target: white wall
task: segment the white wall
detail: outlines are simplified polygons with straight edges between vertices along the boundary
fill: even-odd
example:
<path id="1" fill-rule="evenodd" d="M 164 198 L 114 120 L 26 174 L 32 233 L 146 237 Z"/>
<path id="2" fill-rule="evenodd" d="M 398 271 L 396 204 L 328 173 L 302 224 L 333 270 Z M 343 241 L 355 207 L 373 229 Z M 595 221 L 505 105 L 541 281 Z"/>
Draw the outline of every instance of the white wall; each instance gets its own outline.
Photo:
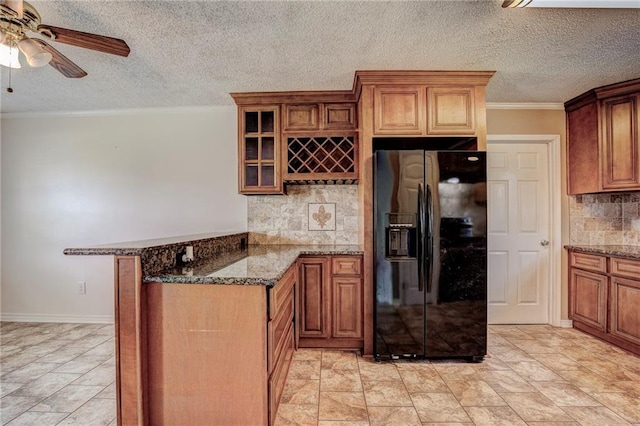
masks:
<path id="1" fill-rule="evenodd" d="M 113 261 L 111 257 L 63 256 L 63 248 L 214 231 L 246 230 L 246 197 L 237 194 L 237 157 L 236 112 L 234 107 L 130 111 L 103 113 L 9 116 L 2 117 L 1 189 L 2 203 L 1 221 L 2 233 L 1 312 L 3 320 L 86 321 L 110 321 L 113 315 Z M 77 281 L 86 281 L 86 295 L 77 295 Z"/>

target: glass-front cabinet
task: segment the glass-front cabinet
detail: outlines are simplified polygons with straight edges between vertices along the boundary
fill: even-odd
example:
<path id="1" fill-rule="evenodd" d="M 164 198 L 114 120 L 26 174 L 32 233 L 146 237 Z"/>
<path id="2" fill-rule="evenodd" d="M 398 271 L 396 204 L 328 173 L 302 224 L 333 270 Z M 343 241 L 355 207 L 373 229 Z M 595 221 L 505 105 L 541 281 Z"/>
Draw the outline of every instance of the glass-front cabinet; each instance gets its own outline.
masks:
<path id="1" fill-rule="evenodd" d="M 283 185 L 279 169 L 280 165 L 279 132 L 279 106 L 268 105 L 270 106 L 243 107 L 239 108 L 239 157 L 240 161 L 239 176 L 240 193 L 247 194 L 283 194 Z"/>

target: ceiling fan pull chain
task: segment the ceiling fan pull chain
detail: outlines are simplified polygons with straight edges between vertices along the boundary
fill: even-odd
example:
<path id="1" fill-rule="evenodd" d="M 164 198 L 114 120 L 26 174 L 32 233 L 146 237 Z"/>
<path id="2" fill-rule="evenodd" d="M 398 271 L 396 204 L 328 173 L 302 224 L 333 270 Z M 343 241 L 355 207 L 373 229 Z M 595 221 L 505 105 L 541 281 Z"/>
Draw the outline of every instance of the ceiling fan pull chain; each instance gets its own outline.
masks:
<path id="1" fill-rule="evenodd" d="M 7 90 L 8 93 L 13 93 L 13 88 L 11 87 L 12 81 L 12 69 L 13 68 L 9 67 L 9 84 L 6 90 Z"/>

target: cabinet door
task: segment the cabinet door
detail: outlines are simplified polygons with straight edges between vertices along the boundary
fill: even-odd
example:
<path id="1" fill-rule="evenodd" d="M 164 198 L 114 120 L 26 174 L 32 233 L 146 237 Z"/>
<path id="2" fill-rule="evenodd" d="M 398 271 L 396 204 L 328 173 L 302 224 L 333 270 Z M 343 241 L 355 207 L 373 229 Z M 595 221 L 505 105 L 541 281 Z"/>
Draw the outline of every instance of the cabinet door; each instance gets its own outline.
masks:
<path id="1" fill-rule="evenodd" d="M 566 115 L 567 125 L 567 191 L 569 195 L 599 192 L 601 189 L 600 174 L 593 171 L 600 169 L 599 157 L 599 140 L 598 107 L 597 102 L 592 102 L 575 109 L 568 110 Z"/>
<path id="2" fill-rule="evenodd" d="M 452 88 L 446 87 L 431 87 L 427 89 L 427 134 L 434 135 L 471 135 L 475 134 L 475 99 L 473 87 Z"/>
<path id="3" fill-rule="evenodd" d="M 379 86 L 374 88 L 374 134 L 379 135 L 423 135 L 425 132 L 425 108 L 426 98 L 424 86 L 401 85 L 395 86 L 390 85 L 388 86 Z"/>
<path id="4" fill-rule="evenodd" d="M 317 338 L 328 338 L 330 335 L 330 315 L 329 306 L 330 300 L 328 274 L 329 269 L 328 259 L 324 257 L 316 258 L 308 257 L 310 258 L 301 258 L 299 271 L 300 305 L 299 336 L 302 338 L 312 337 Z"/>
<path id="5" fill-rule="evenodd" d="M 602 158 L 602 185 L 604 190 L 640 189 L 640 156 L 638 142 L 638 96 L 632 95 L 603 100 L 601 104 Z"/>
<path id="6" fill-rule="evenodd" d="M 323 129 L 355 129 L 356 125 L 356 111 L 355 104 L 351 103 L 341 103 L 339 104 L 324 104 L 323 125 Z"/>
<path id="7" fill-rule="evenodd" d="M 343 277 L 334 277 L 332 281 L 333 297 L 333 313 L 332 322 L 333 324 L 332 337 L 339 338 L 353 338 L 360 339 L 363 337 L 362 286 L 362 279 L 354 277 L 349 278 Z"/>
<path id="8" fill-rule="evenodd" d="M 571 268 L 570 277 L 570 294 L 569 315 L 572 320 L 581 322 L 604 332 L 606 331 L 607 295 L 607 283 L 608 279 L 606 276 L 585 271 L 579 269 Z"/>
<path id="9" fill-rule="evenodd" d="M 243 107 L 239 109 L 239 175 L 240 193 L 247 194 L 257 194 L 264 193 L 279 194 L 283 193 L 283 187 L 280 169 L 279 116 L 279 106 L 265 106 L 263 107 Z"/>
<path id="10" fill-rule="evenodd" d="M 611 277 L 610 307 L 610 334 L 628 341 L 635 344 L 640 345 L 640 316 L 638 313 L 638 307 L 640 307 L 640 282 L 638 281 L 615 277 Z"/>
<path id="11" fill-rule="evenodd" d="M 302 105 L 284 105 L 284 132 L 293 131 L 319 130 L 319 109 L 318 104 L 306 104 Z"/>

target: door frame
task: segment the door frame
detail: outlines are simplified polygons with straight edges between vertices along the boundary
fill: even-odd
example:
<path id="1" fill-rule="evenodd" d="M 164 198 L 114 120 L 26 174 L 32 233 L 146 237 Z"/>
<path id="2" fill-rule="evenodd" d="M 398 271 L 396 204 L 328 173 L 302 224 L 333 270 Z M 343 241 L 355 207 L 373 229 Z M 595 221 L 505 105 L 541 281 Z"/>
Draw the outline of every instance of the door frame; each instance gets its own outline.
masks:
<path id="1" fill-rule="evenodd" d="M 550 255 L 549 262 L 548 320 L 551 325 L 560 327 L 565 325 L 561 318 L 562 302 L 562 279 L 561 270 L 562 248 L 561 219 L 562 188 L 561 171 L 561 142 L 560 135 L 545 134 L 537 135 L 487 135 L 487 149 L 493 143 L 504 143 L 509 142 L 535 144 L 546 144 L 549 162 L 549 189 L 550 195 L 549 204 L 550 224 L 549 247 Z"/>

